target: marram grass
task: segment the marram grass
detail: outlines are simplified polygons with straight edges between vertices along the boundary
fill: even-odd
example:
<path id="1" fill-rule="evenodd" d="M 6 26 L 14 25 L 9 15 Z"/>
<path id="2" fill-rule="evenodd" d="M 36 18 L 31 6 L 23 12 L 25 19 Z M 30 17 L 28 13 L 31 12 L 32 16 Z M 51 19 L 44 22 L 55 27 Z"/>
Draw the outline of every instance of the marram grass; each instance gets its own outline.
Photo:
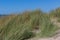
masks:
<path id="1" fill-rule="evenodd" d="M 38 35 L 39 37 L 49 37 L 52 36 L 54 33 L 56 31 L 58 27 L 55 26 L 55 25 L 53 25 L 53 23 L 50 22 L 50 18 L 48 16 L 46 16 L 47 15 L 42 13 L 42 12 L 40 13 L 40 11 L 35 11 L 36 12 L 24 13 L 24 14 L 19 14 L 19 15 L 16 15 L 14 16 L 14 15 L 11 16 L 11 15 L 10 16 L 7 16 L 2 19 L 0 19 L 0 22 L 2 22 L 0 23 L 1 24 L 0 26 L 0 40 L 27 40 L 28 38 L 35 37 L 36 35 Z M 33 32 L 32 31 L 37 29 L 38 30 L 42 31 L 37 34 L 36 34 Z M 3 23 L 1 24 L 1 23 Z M 3 22 L 4 21 L 4 22 Z M 3 25 L 2 25 L 3 24 Z M 37 28 L 38 28 L 38 29 Z"/>

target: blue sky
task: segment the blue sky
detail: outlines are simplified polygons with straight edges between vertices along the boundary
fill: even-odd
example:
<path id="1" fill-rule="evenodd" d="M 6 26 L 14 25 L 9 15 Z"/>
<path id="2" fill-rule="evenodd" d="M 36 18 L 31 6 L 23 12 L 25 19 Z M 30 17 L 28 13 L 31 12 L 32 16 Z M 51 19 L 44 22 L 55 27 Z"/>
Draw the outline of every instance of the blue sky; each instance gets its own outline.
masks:
<path id="1" fill-rule="evenodd" d="M 0 14 L 8 14 L 16 12 L 22 12 L 26 10 L 34 10 L 38 8 L 40 8 L 42 11 L 47 12 L 53 9 L 60 7 L 60 0 L 0 0 Z"/>

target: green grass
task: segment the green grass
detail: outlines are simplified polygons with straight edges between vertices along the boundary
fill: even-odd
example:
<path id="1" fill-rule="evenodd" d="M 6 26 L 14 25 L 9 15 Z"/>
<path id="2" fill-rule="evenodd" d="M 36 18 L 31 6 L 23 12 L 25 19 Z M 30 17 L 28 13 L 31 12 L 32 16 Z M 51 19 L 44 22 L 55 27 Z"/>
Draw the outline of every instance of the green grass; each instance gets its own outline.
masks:
<path id="1" fill-rule="evenodd" d="M 55 34 L 53 33 L 59 28 L 57 26 L 53 25 L 53 22 L 52 24 L 49 18 L 50 17 L 45 17 L 45 16 L 40 20 L 42 20 L 41 23 L 40 27 L 41 26 L 40 30 L 41 28 L 41 31 L 39 35 L 41 36 L 39 37 L 50 37 Z"/>
<path id="2" fill-rule="evenodd" d="M 57 22 L 60 22 L 60 18 L 59 19 L 58 17 Z"/>
<path id="3" fill-rule="evenodd" d="M 54 33 L 58 28 L 59 27 L 57 27 L 50 22 L 50 19 L 47 14 L 43 14 L 42 12 L 38 11 L 34 11 L 32 12 L 21 14 L 20 14 L 13 16 L 15 15 L 4 17 L 6 18 L 0 19 L 0 23 L 1 22 L 0 24 L 2 23 L 4 25 L 0 25 L 0 34 L 0 40 L 24 40 L 29 38 L 34 37 L 37 35 L 39 36 L 40 37 L 49 37 L 53 35 Z M 39 30 L 42 31 L 37 34 L 36 35 L 35 33 L 31 31 L 36 30 L 37 27 L 38 29 L 37 30 L 41 29 Z M 10 19 L 10 20 L 9 21 L 9 19 Z M 3 23 L 3 21 L 4 21 L 4 22 Z M 8 22 L 7 23 L 7 21 L 8 21 Z M 39 34 L 40 35 L 38 35 L 38 34 Z"/>

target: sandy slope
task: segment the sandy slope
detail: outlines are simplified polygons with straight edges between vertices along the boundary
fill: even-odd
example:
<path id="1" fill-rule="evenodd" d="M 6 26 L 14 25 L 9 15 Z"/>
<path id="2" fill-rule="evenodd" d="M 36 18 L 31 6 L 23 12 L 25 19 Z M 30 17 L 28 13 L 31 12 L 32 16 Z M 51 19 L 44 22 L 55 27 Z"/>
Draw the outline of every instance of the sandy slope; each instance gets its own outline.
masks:
<path id="1" fill-rule="evenodd" d="M 32 38 L 28 40 L 60 40 L 60 30 L 58 30 L 57 33 L 58 34 L 50 38 Z M 51 19 L 51 22 L 53 22 L 53 24 L 58 26 L 59 27 L 60 27 L 60 23 L 58 21 L 57 23 L 57 18 L 53 18 L 55 19 Z"/>

